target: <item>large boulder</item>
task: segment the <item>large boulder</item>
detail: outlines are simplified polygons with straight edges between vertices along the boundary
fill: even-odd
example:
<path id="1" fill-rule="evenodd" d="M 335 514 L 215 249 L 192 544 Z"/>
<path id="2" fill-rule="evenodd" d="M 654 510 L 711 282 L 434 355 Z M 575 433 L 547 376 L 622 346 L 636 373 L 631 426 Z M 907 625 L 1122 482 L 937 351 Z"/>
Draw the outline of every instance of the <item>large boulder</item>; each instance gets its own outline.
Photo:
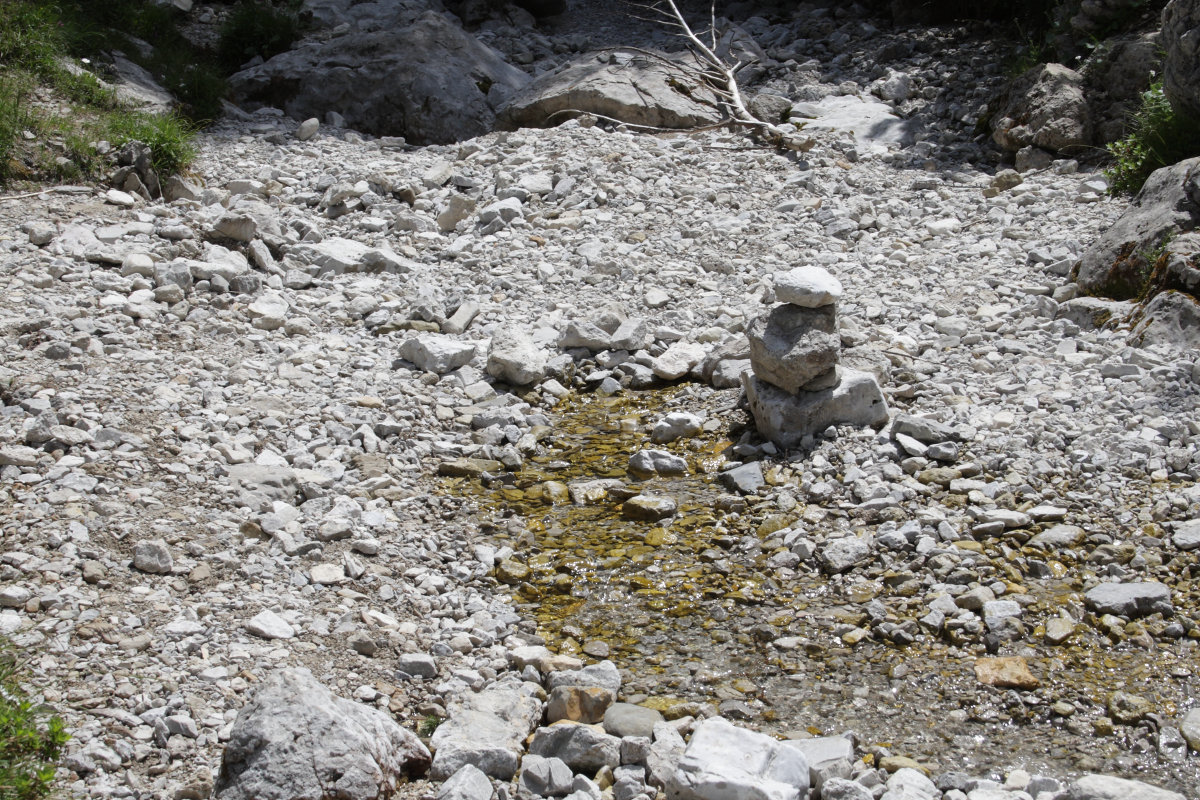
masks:
<path id="1" fill-rule="evenodd" d="M 1200 119 L 1200 0 L 1171 0 L 1163 11 L 1162 20 L 1162 43 L 1165 49 L 1163 64 L 1163 89 L 1174 108 Z"/>
<path id="2" fill-rule="evenodd" d="M 1180 233 L 1194 229 L 1200 221 L 1200 156 L 1154 171 L 1124 213 L 1085 251 L 1072 276 L 1085 292 L 1120 299 L 1138 297 L 1147 286 L 1156 260 L 1163 255 L 1163 245 Z"/>
<path id="3" fill-rule="evenodd" d="M 540 76 L 510 100 L 499 112 L 498 125 L 503 128 L 550 127 L 586 112 L 636 125 L 676 129 L 697 127 L 714 123 L 719 119 L 711 105 L 698 101 L 678 87 L 679 70 L 669 66 L 666 60 L 644 55 L 618 52 L 586 55 L 553 72 Z"/>
<path id="4" fill-rule="evenodd" d="M 1014 80 L 1007 90 L 991 123 L 994 141 L 1007 151 L 1014 152 L 1031 145 L 1050 151 L 1070 153 L 1091 143 L 1091 120 L 1082 75 L 1060 64 L 1045 64 L 1032 68 Z"/>
<path id="5" fill-rule="evenodd" d="M 500 55 L 436 12 L 428 11 L 407 27 L 365 32 L 352 30 L 321 41 L 310 40 L 261 64 L 239 72 L 230 79 L 232 96 L 239 104 L 277 106 L 296 119 L 324 116 L 329 111 L 339 112 L 350 127 L 374 134 L 402 136 L 416 144 L 447 143 L 478 136 L 493 129 L 497 107 L 529 81 L 528 76 L 505 62 Z"/>
<path id="6" fill-rule="evenodd" d="M 805 756 L 798 750 L 763 734 L 736 727 L 721 717 L 712 717 L 698 725 L 674 773 L 667 782 L 666 793 L 671 800 L 798 800 L 807 796 L 809 785 L 809 769 Z"/>
<path id="7" fill-rule="evenodd" d="M 430 767 L 430 753 L 415 735 L 398 726 L 386 712 L 333 695 L 305 669 L 284 669 L 269 675 L 237 716 L 224 752 L 214 795 L 220 800 L 288 800 L 303 797 L 337 797 L 346 800 L 370 800 L 392 796 L 402 780 L 423 775 Z"/>

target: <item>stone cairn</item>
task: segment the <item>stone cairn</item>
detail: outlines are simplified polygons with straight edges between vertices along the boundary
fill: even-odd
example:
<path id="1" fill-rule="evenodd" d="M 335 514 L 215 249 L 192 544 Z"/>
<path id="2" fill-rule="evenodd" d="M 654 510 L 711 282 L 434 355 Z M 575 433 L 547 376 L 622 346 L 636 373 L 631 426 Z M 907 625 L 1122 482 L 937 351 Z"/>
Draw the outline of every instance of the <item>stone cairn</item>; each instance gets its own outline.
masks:
<path id="1" fill-rule="evenodd" d="M 876 379 L 870 374 L 838 365 L 842 341 L 837 326 L 837 302 L 844 290 L 839 280 L 821 267 L 800 267 L 775 275 L 775 293 L 780 303 L 750 325 L 748 332 L 752 373 L 743 373 L 742 381 L 759 434 L 783 448 L 797 447 L 804 437 L 824 430 L 834 424 L 882 426 L 888 419 L 888 409 Z"/>

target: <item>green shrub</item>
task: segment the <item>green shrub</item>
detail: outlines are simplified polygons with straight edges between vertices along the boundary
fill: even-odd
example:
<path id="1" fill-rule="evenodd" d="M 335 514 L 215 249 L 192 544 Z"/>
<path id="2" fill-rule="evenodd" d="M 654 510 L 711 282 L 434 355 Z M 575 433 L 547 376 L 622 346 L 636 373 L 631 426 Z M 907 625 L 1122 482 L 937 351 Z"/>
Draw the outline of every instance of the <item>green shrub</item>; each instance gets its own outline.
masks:
<path id="1" fill-rule="evenodd" d="M 45 796 L 49 791 L 55 772 L 55 765 L 68 738 L 61 719 L 33 705 L 19 686 L 21 668 L 15 653 L 7 649 L 0 653 L 0 797 L 15 800 L 29 800 Z"/>
<path id="2" fill-rule="evenodd" d="M 288 49 L 301 34 L 301 26 L 297 15 L 286 9 L 276 8 L 272 3 L 261 0 L 243 0 L 231 12 L 222 27 L 217 50 L 218 61 L 229 72 L 235 72 L 243 64 L 257 56 L 267 59 Z"/>
<path id="3" fill-rule="evenodd" d="M 195 125 L 178 114 L 155 115 L 136 113 L 117 113 L 110 116 L 104 134 L 113 145 L 118 147 L 132 141 L 139 141 L 149 146 L 152 152 L 153 167 L 163 178 L 179 172 L 187 166 L 196 155 L 193 141 Z"/>
<path id="4" fill-rule="evenodd" d="M 1156 81 L 1142 96 L 1140 108 L 1132 116 L 1129 133 L 1123 138 L 1107 146 L 1115 161 L 1105 170 L 1112 194 L 1132 194 L 1138 192 L 1151 173 L 1158 169 L 1195 155 L 1200 155 L 1200 122 L 1188 118 L 1171 106 L 1164 93 L 1161 81 Z"/>

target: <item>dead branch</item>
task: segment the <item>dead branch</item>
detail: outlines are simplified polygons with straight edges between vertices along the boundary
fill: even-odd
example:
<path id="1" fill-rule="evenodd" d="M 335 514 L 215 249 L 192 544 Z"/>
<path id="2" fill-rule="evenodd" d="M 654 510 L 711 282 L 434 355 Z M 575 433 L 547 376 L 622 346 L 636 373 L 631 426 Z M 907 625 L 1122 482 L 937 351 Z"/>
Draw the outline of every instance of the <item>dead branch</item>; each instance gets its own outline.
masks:
<path id="1" fill-rule="evenodd" d="M 777 147 L 804 152 L 813 146 L 812 139 L 800 139 L 779 126 L 759 119 L 748 109 L 737 81 L 737 73 L 748 64 L 739 61 L 731 65 L 718 55 L 718 39 L 716 27 L 715 0 L 710 5 L 710 46 L 694 31 L 673 0 L 656 0 L 641 7 L 659 15 L 660 21 L 678 30 L 689 46 L 689 50 L 699 65 L 698 71 L 707 88 L 716 99 L 724 118 L 718 125 L 747 128 L 758 138 Z"/>

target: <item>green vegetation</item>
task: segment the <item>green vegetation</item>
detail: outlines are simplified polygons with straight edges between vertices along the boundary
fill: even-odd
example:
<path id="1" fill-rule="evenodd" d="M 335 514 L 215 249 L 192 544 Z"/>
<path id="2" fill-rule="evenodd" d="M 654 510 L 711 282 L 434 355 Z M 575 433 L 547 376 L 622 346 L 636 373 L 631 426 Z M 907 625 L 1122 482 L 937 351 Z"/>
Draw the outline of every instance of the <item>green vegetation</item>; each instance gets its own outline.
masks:
<path id="1" fill-rule="evenodd" d="M 426 738 L 431 737 L 443 721 L 438 715 L 430 714 L 422 719 L 417 728 L 418 735 Z"/>
<path id="2" fill-rule="evenodd" d="M 0 654 L 0 798 L 15 800 L 29 800 L 45 796 L 49 791 L 55 772 L 55 764 L 68 738 L 61 719 L 33 705 L 19 686 L 21 670 L 17 655 L 10 649 L 4 649 Z"/>
<path id="3" fill-rule="evenodd" d="M 1115 161 L 1106 171 L 1112 194 L 1131 194 L 1139 191 L 1151 173 L 1156 170 L 1192 156 L 1200 155 L 1200 123 L 1186 117 L 1171 106 L 1164 93 L 1161 81 L 1156 81 L 1142 96 L 1141 106 L 1130 121 L 1130 132 L 1122 139 L 1107 146 Z"/>
<path id="4" fill-rule="evenodd" d="M 302 32 L 298 0 L 245 0 L 230 10 L 212 49 L 194 45 L 181 30 L 187 16 L 171 5 L 143 0 L 0 0 L 0 186 L 19 180 L 99 180 L 111 166 L 102 154 L 135 139 L 151 146 L 155 167 L 161 174 L 184 170 L 195 154 L 191 142 L 197 129 L 220 115 L 228 75 L 256 56 L 267 58 L 289 48 Z M 117 51 L 150 72 L 179 102 L 173 113 L 163 116 L 137 111 L 123 104 L 103 80 L 107 66 Z"/>

